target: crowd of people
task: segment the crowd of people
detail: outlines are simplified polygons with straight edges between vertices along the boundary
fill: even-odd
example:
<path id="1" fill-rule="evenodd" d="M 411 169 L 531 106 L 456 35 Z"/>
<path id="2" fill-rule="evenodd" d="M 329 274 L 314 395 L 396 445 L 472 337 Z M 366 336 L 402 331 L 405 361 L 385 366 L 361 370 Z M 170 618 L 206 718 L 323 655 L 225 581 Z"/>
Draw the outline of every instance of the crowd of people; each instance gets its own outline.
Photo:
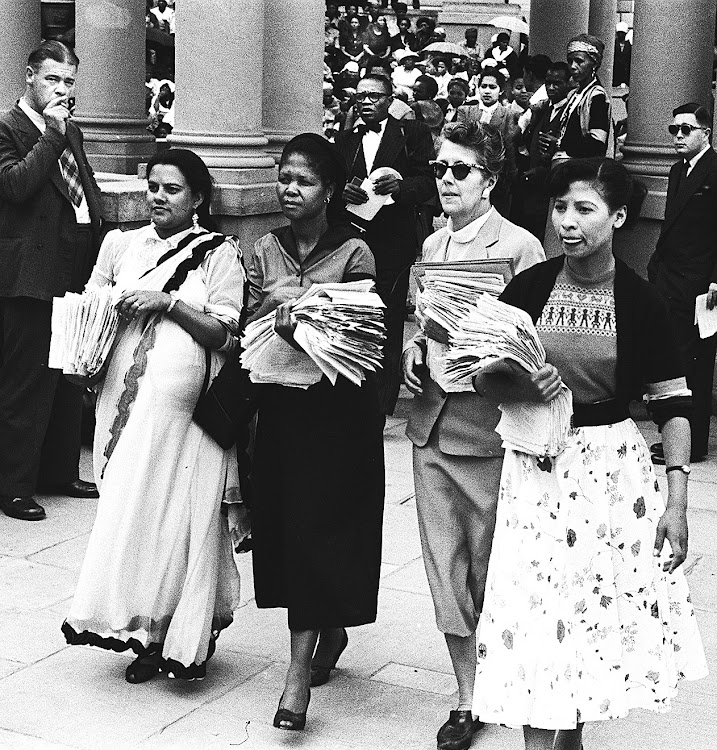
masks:
<path id="1" fill-rule="evenodd" d="M 697 102 L 677 106 L 669 130 L 680 158 L 670 174 L 665 223 L 645 281 L 613 255 L 613 235 L 636 223 L 646 191 L 609 152 L 610 99 L 598 76 L 605 44 L 587 33 L 570 39 L 564 61 L 513 51 L 501 33 L 487 53 L 468 29 L 463 58 L 420 58 L 442 32 L 422 17 L 414 34 L 402 3 L 393 3 L 398 29 L 393 36 L 374 5 L 365 15 L 327 3 L 326 101 L 337 117 L 323 136 L 304 132 L 288 142 L 280 158 L 276 191 L 285 223 L 261 237 L 245 259 L 235 239 L 219 232 L 210 211 L 213 187 L 208 168 L 196 153 L 172 147 L 152 158 L 147 167 L 148 225 L 101 238 L 99 194 L 70 105 L 80 60 L 61 42 L 45 42 L 28 58 L 25 95 L 0 121 L 0 337 L 0 510 L 25 522 L 46 517 L 34 495 L 39 485 L 80 496 L 99 496 L 97 515 L 63 632 L 68 642 L 134 653 L 124 677 L 135 685 L 164 673 L 182 680 L 200 679 L 238 605 L 238 575 L 231 553 L 251 538 L 256 606 L 287 608 L 290 660 L 273 725 L 282 730 L 304 729 L 312 690 L 326 684 L 348 642 L 347 628 L 372 623 L 377 615 L 385 480 L 382 431 L 404 383 L 413 396 L 407 430 L 411 442 L 420 538 L 438 629 L 443 632 L 458 686 L 457 704 L 435 738 L 439 750 L 466 750 L 484 722 L 523 727 L 526 750 L 580 750 L 583 723 L 619 718 L 636 708 L 667 712 L 681 679 L 700 679 L 708 671 L 682 566 L 687 554 L 687 485 L 691 463 L 706 457 L 715 339 L 700 340 L 692 316 L 696 295 L 706 293 L 710 310 L 717 305 L 717 257 L 713 246 L 717 169 L 708 110 Z M 359 386 L 341 376 L 303 388 L 242 381 L 252 408 L 254 437 L 250 471 L 193 418 L 197 402 L 237 356 L 243 325 L 274 312 L 274 331 L 292 350 L 302 350 L 292 307 L 312 283 L 372 280 L 386 307 L 383 368 Z M 484 369 L 455 393 L 438 386 L 448 343 L 416 310 L 422 329 L 404 345 L 403 333 L 410 269 L 419 253 L 432 264 L 511 258 L 514 275 L 499 298 L 531 316 L 546 353 L 546 364 L 534 373 L 504 361 Z M 122 323 L 106 367 L 93 378 L 67 378 L 47 367 L 53 296 L 114 285 Z M 556 456 L 535 456 L 503 445 L 495 430 L 501 402 L 550 403 L 567 386 L 573 394 L 573 417 L 564 448 Z M 96 485 L 78 481 L 80 394 L 88 385 L 98 392 L 93 456 Z M 644 398 L 663 439 L 649 449 L 630 416 L 629 403 Z M 349 210 L 370 201 L 369 191 L 386 201 L 372 219 L 360 219 Z M 560 246 L 546 261 L 545 226 L 550 221 Z M 652 463 L 666 464 L 668 491 L 664 501 Z M 446 225 L 433 232 L 433 218 L 441 214 Z"/>

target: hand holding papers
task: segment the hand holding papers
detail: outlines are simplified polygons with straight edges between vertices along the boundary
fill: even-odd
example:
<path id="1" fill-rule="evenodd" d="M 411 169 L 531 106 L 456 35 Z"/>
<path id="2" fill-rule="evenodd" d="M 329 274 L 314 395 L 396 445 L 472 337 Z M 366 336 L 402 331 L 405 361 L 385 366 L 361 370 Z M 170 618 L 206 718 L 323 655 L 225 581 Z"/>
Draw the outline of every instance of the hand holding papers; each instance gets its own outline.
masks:
<path id="1" fill-rule="evenodd" d="M 252 382 L 276 383 L 292 387 L 306 388 L 320 380 L 325 374 L 334 385 L 339 373 L 359 386 L 364 379 L 366 371 L 374 371 L 381 366 L 382 346 L 385 339 L 385 328 L 383 322 L 383 303 L 378 295 L 371 291 L 372 279 L 354 282 L 331 284 L 314 284 L 292 307 L 292 316 L 297 323 L 293 338 L 303 351 L 296 351 L 274 332 L 275 311 L 247 325 L 242 342 L 244 350 L 241 360 L 243 367 L 249 370 Z"/>
<path id="2" fill-rule="evenodd" d="M 369 221 L 373 219 L 381 208 L 385 205 L 391 205 L 394 201 L 390 195 L 379 195 L 374 190 L 374 182 L 379 178 L 385 176 L 390 175 L 400 180 L 402 177 L 398 171 L 390 167 L 380 167 L 373 171 L 368 177 L 363 180 L 359 186 L 368 196 L 368 201 L 360 204 L 348 204 L 346 208 L 350 212 L 362 219 Z"/>
<path id="3" fill-rule="evenodd" d="M 700 336 L 702 339 L 710 337 L 717 332 L 717 306 L 712 309 L 708 309 L 707 302 L 712 292 L 710 291 L 702 295 L 697 296 L 695 308 L 695 323 L 698 327 Z"/>
<path id="4" fill-rule="evenodd" d="M 64 373 L 92 377 L 98 373 L 109 355 L 119 323 L 119 315 L 115 307 L 115 291 L 113 287 L 106 286 L 98 288 L 90 288 L 81 294 L 67 293 L 63 298 L 54 298 L 51 323 L 52 330 L 49 355 L 48 366 L 53 369 L 61 369 Z"/>

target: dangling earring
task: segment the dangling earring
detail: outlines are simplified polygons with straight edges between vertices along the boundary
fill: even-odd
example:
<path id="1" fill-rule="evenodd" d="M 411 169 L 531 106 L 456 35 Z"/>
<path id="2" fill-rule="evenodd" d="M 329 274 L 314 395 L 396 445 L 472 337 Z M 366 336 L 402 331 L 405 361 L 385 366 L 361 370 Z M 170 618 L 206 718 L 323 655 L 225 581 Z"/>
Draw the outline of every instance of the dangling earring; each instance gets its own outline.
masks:
<path id="1" fill-rule="evenodd" d="M 195 229 L 199 227 L 199 219 L 198 214 L 194 211 L 192 218 L 193 228 Z"/>
<path id="2" fill-rule="evenodd" d="M 324 203 L 328 205 L 330 203 L 332 196 L 332 194 L 330 193 L 325 197 L 324 202 Z"/>

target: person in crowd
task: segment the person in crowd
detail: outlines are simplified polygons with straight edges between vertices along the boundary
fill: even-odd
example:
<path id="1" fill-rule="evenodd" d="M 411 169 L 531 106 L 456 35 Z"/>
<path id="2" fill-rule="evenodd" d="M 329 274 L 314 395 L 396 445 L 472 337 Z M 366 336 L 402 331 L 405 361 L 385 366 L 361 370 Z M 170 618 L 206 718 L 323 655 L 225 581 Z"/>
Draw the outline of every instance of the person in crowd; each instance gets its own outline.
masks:
<path id="1" fill-rule="evenodd" d="M 390 38 L 385 17 L 379 15 L 379 9 L 372 6 L 369 11 L 370 21 L 364 30 L 362 34 L 363 47 L 367 65 L 374 59 L 387 59 L 391 56 Z"/>
<path id="2" fill-rule="evenodd" d="M 413 88 L 416 81 L 422 74 L 420 70 L 415 66 L 418 59 L 418 55 L 410 50 L 400 49 L 394 55 L 398 64 L 391 74 L 391 79 L 396 93 L 404 93 L 409 101 L 413 99 Z"/>
<path id="3" fill-rule="evenodd" d="M 447 68 L 447 64 L 445 60 L 441 58 L 434 60 L 435 73 L 430 75 L 435 79 L 438 86 L 436 97 L 445 99 L 447 96 L 448 83 L 453 79 Z"/>
<path id="4" fill-rule="evenodd" d="M 304 729 L 311 687 L 325 684 L 348 642 L 345 628 L 375 621 L 380 567 L 384 485 L 382 424 L 375 381 L 371 378 L 358 388 L 340 375 L 335 386 L 326 378 L 306 389 L 269 385 L 260 386 L 258 420 L 252 477 L 257 498 L 252 516 L 254 579 L 257 607 L 287 607 L 291 642 L 291 659 L 274 726 L 286 730 Z M 344 220 L 342 193 L 347 175 L 343 157 L 326 140 L 308 132 L 292 139 L 285 147 L 280 161 L 277 191 L 282 211 L 290 223 L 260 238 L 248 269 L 250 320 L 276 309 L 275 331 L 294 347 L 291 304 L 314 283 L 344 282 L 375 277 L 375 262 L 369 247 Z"/>
<path id="5" fill-rule="evenodd" d="M 567 59 L 571 72 L 571 82 L 577 86 L 571 92 L 561 115 L 561 122 L 555 159 L 601 157 L 605 156 L 607 148 L 610 123 L 610 105 L 607 93 L 601 84 L 597 73 L 603 58 L 604 43 L 598 38 L 588 34 L 580 34 L 569 41 L 567 49 Z"/>
<path id="6" fill-rule="evenodd" d="M 357 15 L 351 15 L 348 20 L 348 27 L 342 38 L 340 38 L 340 50 L 346 56 L 347 64 L 351 62 L 358 63 L 362 61 L 364 54 L 364 42 L 360 27 L 359 19 Z"/>
<path id="7" fill-rule="evenodd" d="M 515 276 L 500 299 L 529 313 L 546 351 L 547 365 L 531 375 L 517 365 L 477 375 L 472 383 L 477 392 L 505 403 L 516 401 L 551 402 L 565 385 L 572 390 L 573 416 L 565 447 L 556 457 L 538 457 L 507 448 L 504 459 L 494 538 L 479 629 L 473 711 L 482 721 L 524 727 L 525 746 L 531 750 L 580 750 L 583 723 L 621 718 L 636 708 L 667 712 L 680 679 L 698 679 L 708 672 L 682 565 L 687 553 L 687 496 L 690 400 L 679 350 L 664 302 L 653 287 L 612 254 L 613 235 L 629 218 L 636 220 L 645 189 L 637 191 L 626 168 L 612 160 L 573 160 L 558 164 L 550 181 L 554 204 L 552 219 L 564 253 Z M 663 502 L 644 439 L 629 415 L 629 401 L 646 397 L 652 418 L 662 427 L 668 467 L 668 498 Z"/>
<path id="8" fill-rule="evenodd" d="M 358 9 L 358 5 L 354 3 L 345 5 L 345 12 L 340 15 L 337 26 L 341 36 L 345 35 L 349 29 L 349 22 L 352 17 L 357 15 Z"/>
<path id="9" fill-rule="evenodd" d="M 323 87 L 323 114 L 322 127 L 324 135 L 328 140 L 333 141 L 336 133 L 340 128 L 342 123 L 340 103 L 338 99 L 334 96 L 333 87 L 330 83 L 324 82 Z"/>
<path id="10" fill-rule="evenodd" d="M 420 51 L 430 43 L 435 26 L 435 22 L 432 18 L 425 16 L 421 16 L 416 21 L 416 26 L 417 30 L 415 39 L 416 51 Z"/>
<path id="11" fill-rule="evenodd" d="M 702 461 L 708 453 L 713 374 L 717 344 L 717 335 L 702 339 L 695 323 L 695 302 L 697 295 L 708 294 L 707 307 L 712 310 L 717 303 L 717 248 L 715 241 L 717 226 L 717 157 L 711 145 L 712 118 L 707 108 L 692 102 L 673 109 L 673 121 L 669 128 L 675 150 L 680 157 L 670 170 L 664 220 L 656 247 L 648 265 L 648 277 L 666 300 L 675 327 L 686 370 L 687 383 L 692 392 L 694 409 L 690 417 L 691 447 L 691 461 Z M 663 464 L 667 461 L 664 434 L 662 442 L 652 445 L 653 462 Z"/>
<path id="12" fill-rule="evenodd" d="M 510 77 L 515 77 L 521 73 L 521 67 L 519 63 L 518 56 L 510 45 L 510 35 L 506 32 L 500 32 L 496 38 L 496 44 L 489 50 L 484 59 L 488 60 L 492 60 L 501 67 L 505 67 L 508 71 Z"/>
<path id="13" fill-rule="evenodd" d="M 245 277 L 236 245 L 215 231 L 209 211 L 213 184 L 205 163 L 192 151 L 171 148 L 152 157 L 147 166 L 147 203 L 152 223 L 131 231 L 112 230 L 105 239 L 87 288 L 115 285 L 119 293 L 118 309 L 123 320 L 99 390 L 94 443 L 94 469 L 100 488 L 99 506 L 72 603 L 62 629 L 68 643 L 136 653 L 136 659 L 126 668 L 125 679 L 132 684 L 147 682 L 161 671 L 185 680 L 202 679 L 220 631 L 230 624 L 239 602 L 239 580 L 233 558 L 229 526 L 238 527 L 242 515 L 236 449 L 224 450 L 191 418 L 199 395 L 220 369 L 228 353 L 237 347 Z"/>
<path id="14" fill-rule="evenodd" d="M 0 507 L 7 516 L 23 520 L 40 520 L 46 517 L 45 509 L 32 497 L 38 488 L 76 497 L 97 497 L 96 485 L 77 479 L 81 437 L 82 389 L 70 384 L 59 371 L 47 368 L 53 297 L 81 291 L 90 273 L 99 245 L 101 210 L 99 191 L 83 148 L 82 132 L 72 120 L 76 76 L 79 62 L 74 52 L 60 42 L 46 41 L 29 54 L 24 94 L 13 108 L 0 117 L 0 300 Z"/>
<path id="15" fill-rule="evenodd" d="M 493 188 L 491 197 L 492 203 L 501 215 L 508 216 L 510 212 L 511 198 L 511 185 L 517 173 L 515 150 L 516 127 L 515 120 L 508 106 L 501 103 L 501 97 L 505 89 L 507 82 L 502 73 L 492 65 L 482 70 L 478 91 L 480 102 L 474 105 L 466 105 L 458 109 L 458 122 L 480 122 L 484 124 L 490 124 L 498 129 L 504 142 L 505 154 L 497 185 Z"/>
<path id="16" fill-rule="evenodd" d="M 509 83 L 510 87 L 509 99 L 510 99 L 509 109 L 514 119 L 516 127 L 518 126 L 518 121 L 521 116 L 529 111 L 529 106 L 531 93 L 528 89 L 522 76 L 514 77 Z"/>
<path id="17" fill-rule="evenodd" d="M 338 29 L 331 20 L 328 14 L 325 17 L 325 50 L 333 48 L 338 48 L 339 44 L 339 33 Z"/>
<path id="18" fill-rule="evenodd" d="M 345 64 L 339 73 L 335 76 L 336 90 L 351 90 L 355 93 L 356 87 L 360 78 L 360 67 L 358 62 L 351 60 Z"/>
<path id="19" fill-rule="evenodd" d="M 537 106 L 548 100 L 545 84 L 547 72 L 551 64 L 550 58 L 543 54 L 538 54 L 528 57 L 524 69 L 524 79 L 526 87 L 531 93 L 530 104 L 531 107 Z"/>
<path id="20" fill-rule="evenodd" d="M 415 51 L 415 35 L 411 30 L 411 20 L 406 16 L 398 18 L 398 33 L 390 38 L 390 47 L 395 56 L 398 51 L 402 50 Z"/>
<path id="21" fill-rule="evenodd" d="M 175 35 L 175 13 L 174 9 L 168 6 L 167 0 L 158 0 L 157 7 L 152 9 L 151 13 L 156 19 L 158 29 L 172 35 Z"/>
<path id="22" fill-rule="evenodd" d="M 464 49 L 467 56 L 473 59 L 482 60 L 485 55 L 485 51 L 482 46 L 478 41 L 478 29 L 475 27 L 468 27 L 464 33 L 464 39 L 459 42 L 459 45 Z"/>
<path id="23" fill-rule="evenodd" d="M 437 95 L 438 91 L 438 85 L 434 77 L 423 74 L 417 78 L 414 84 L 413 89 L 414 108 L 417 103 L 424 101 L 433 101 Z"/>
<path id="24" fill-rule="evenodd" d="M 458 109 L 464 105 L 468 96 L 469 88 L 468 84 L 463 78 L 453 78 L 448 85 L 447 106 L 445 114 L 445 122 L 450 123 L 455 122 L 458 118 Z"/>
<path id="25" fill-rule="evenodd" d="M 612 86 L 629 86 L 630 80 L 631 57 L 632 45 L 626 38 L 629 28 L 627 24 L 621 21 L 616 24 L 616 35 L 614 51 L 613 73 Z"/>
<path id="26" fill-rule="evenodd" d="M 434 604 L 438 628 L 444 635 L 458 684 L 458 704 L 438 733 L 438 750 L 466 749 L 479 725 L 471 716 L 476 657 L 475 633 L 481 608 L 495 519 L 503 451 L 495 428 L 499 419 L 498 401 L 482 397 L 471 390 L 446 394 L 437 384 L 447 347 L 433 336 L 429 326 L 425 332 L 416 334 L 404 351 L 402 364 L 406 386 L 414 394 L 406 433 L 413 443 L 416 502 L 424 562 Z M 499 131 L 491 126 L 474 121 L 446 125 L 444 140 L 433 166 L 441 205 L 449 223 L 424 242 L 423 261 L 440 262 L 511 258 L 517 272 L 545 259 L 541 245 L 532 235 L 503 218 L 491 205 L 490 195 L 502 167 L 505 152 Z"/>
<path id="27" fill-rule="evenodd" d="M 567 101 L 570 73 L 567 63 L 559 61 L 551 64 L 546 75 L 546 89 L 548 96 L 548 101 L 534 108 L 529 125 L 525 133 L 518 137 L 528 150 L 528 170 L 514 183 L 511 219 L 517 224 L 527 229 L 543 243 L 549 208 L 549 199 L 547 185 L 551 162 L 557 146 L 560 124 L 560 114 Z"/>
<path id="28" fill-rule="evenodd" d="M 359 82 L 356 97 L 359 117 L 351 130 L 345 130 L 337 135 L 336 143 L 349 168 L 349 178 L 364 178 L 380 167 L 392 167 L 401 175 L 401 179 L 387 174 L 374 182 L 375 193 L 392 197 L 390 204 L 383 206 L 372 220 L 365 224 L 365 240 L 376 258 L 377 276 L 377 289 L 387 307 L 385 314 L 387 337 L 384 353 L 384 365 L 380 376 L 380 403 L 383 414 L 392 415 L 397 399 L 401 380 L 400 361 L 403 342 L 403 328 L 410 267 L 417 256 L 416 210 L 435 196 L 435 183 L 431 176 L 429 161 L 435 154 L 430 132 L 425 123 L 408 120 L 397 121 L 388 114 L 392 96 L 391 82 L 382 77 L 367 76 Z M 365 191 L 349 181 L 342 193 L 347 204 L 359 205 L 369 200 Z"/>

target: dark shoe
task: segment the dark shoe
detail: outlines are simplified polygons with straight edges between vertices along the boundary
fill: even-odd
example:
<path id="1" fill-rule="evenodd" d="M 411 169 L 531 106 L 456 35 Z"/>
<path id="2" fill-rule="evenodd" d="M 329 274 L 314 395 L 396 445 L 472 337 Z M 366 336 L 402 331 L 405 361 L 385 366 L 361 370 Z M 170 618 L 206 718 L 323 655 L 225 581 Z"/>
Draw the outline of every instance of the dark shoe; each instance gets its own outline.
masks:
<path id="1" fill-rule="evenodd" d="M 0 508 L 3 512 L 7 516 L 21 520 L 34 521 L 46 519 L 46 513 L 43 507 L 37 503 L 33 497 L 10 497 L 0 496 Z"/>
<path id="2" fill-rule="evenodd" d="M 65 485 L 55 488 L 55 493 L 77 498 L 90 499 L 95 499 L 99 498 L 99 493 L 96 484 L 78 479 Z"/>
<path id="3" fill-rule="evenodd" d="M 664 457 L 664 453 L 663 444 L 660 442 L 656 442 L 650 446 L 650 450 L 651 454 L 653 454 Z"/>
<path id="4" fill-rule="evenodd" d="M 126 668 L 125 677 L 126 681 L 133 684 L 138 684 L 146 682 L 152 679 L 160 673 L 161 652 L 156 652 L 151 654 L 145 655 L 138 657 Z"/>
<path id="5" fill-rule="evenodd" d="M 346 630 L 343 628 L 343 636 L 341 644 L 331 666 L 325 666 L 311 665 L 311 673 L 310 686 L 315 687 L 323 685 L 329 681 L 332 670 L 336 667 L 338 660 L 348 644 L 348 636 Z"/>
<path id="6" fill-rule="evenodd" d="M 280 702 L 280 706 L 275 715 L 273 722 L 274 727 L 286 730 L 293 730 L 298 731 L 304 729 L 306 724 L 306 715 L 311 695 L 309 690 L 306 708 L 303 713 L 297 713 L 281 707 L 281 702 L 283 699 L 283 693 Z"/>
<path id="7" fill-rule="evenodd" d="M 478 719 L 474 720 L 470 710 L 452 710 L 449 715 L 449 719 L 439 730 L 437 736 L 437 750 L 467 750 L 471 745 L 474 735 L 483 725 Z"/>
<path id="8" fill-rule="evenodd" d="M 666 462 L 664 457 L 665 456 L 657 453 L 651 453 L 651 460 L 654 465 L 664 466 Z"/>

